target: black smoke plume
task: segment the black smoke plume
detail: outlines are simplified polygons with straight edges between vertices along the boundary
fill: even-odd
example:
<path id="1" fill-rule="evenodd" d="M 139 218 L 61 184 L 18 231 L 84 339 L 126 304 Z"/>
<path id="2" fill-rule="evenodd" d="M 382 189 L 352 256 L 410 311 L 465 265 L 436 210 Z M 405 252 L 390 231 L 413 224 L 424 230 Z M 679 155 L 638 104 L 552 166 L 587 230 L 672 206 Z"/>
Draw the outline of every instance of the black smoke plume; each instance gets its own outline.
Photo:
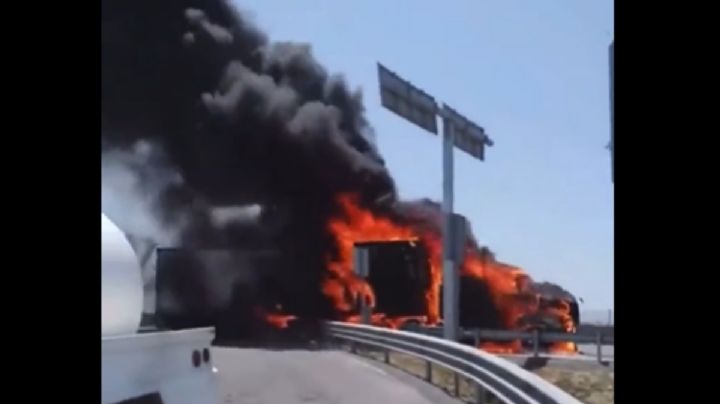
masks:
<path id="1" fill-rule="evenodd" d="M 286 42 L 272 42 L 226 0 L 102 0 L 102 61 L 101 108 L 103 171 L 103 208 L 118 224 L 165 247 L 237 251 L 239 256 L 222 258 L 229 272 L 243 265 L 242 282 L 226 282 L 239 306 L 280 303 L 301 317 L 330 317 L 333 311 L 320 291 L 327 253 L 334 247 L 326 228 L 327 219 L 336 212 L 336 195 L 348 192 L 356 193 L 365 206 L 439 231 L 438 208 L 428 203 L 398 204 L 395 186 L 374 143 L 374 134 L 364 115 L 361 93 L 350 90 L 341 76 L 329 74 L 313 57 L 308 45 Z M 236 323 L 246 321 L 240 309 L 231 316 Z M 248 258 L 248 251 L 263 251 L 263 259 Z"/>
<path id="2" fill-rule="evenodd" d="M 326 313 L 329 309 L 319 287 L 324 269 L 323 253 L 331 241 L 324 227 L 338 193 L 352 191 L 367 201 L 395 199 L 395 185 L 373 143 L 373 133 L 364 116 L 361 94 L 349 90 L 342 77 L 331 75 L 312 57 L 309 46 L 286 42 L 272 43 L 228 2 L 219 0 L 102 0 L 102 84 L 101 109 L 103 162 L 121 154 L 137 157 L 138 149 L 154 148 L 164 157 L 144 160 L 145 164 L 125 164 L 122 169 L 134 175 L 137 197 L 146 198 L 148 188 L 153 188 L 153 202 L 145 205 L 159 225 L 177 234 L 175 244 L 193 248 L 272 249 L 283 253 L 271 268 L 259 268 L 260 277 L 270 278 L 285 304 L 301 315 Z M 219 210 L 243 212 L 250 206 L 260 207 L 257 215 L 226 215 L 225 220 L 216 220 Z M 112 190 L 117 171 L 104 163 L 103 180 Z M 256 295 L 257 281 L 237 294 Z M 115 213 L 115 217 L 136 215 L 138 211 Z M 159 172 L 175 179 L 158 178 Z"/>

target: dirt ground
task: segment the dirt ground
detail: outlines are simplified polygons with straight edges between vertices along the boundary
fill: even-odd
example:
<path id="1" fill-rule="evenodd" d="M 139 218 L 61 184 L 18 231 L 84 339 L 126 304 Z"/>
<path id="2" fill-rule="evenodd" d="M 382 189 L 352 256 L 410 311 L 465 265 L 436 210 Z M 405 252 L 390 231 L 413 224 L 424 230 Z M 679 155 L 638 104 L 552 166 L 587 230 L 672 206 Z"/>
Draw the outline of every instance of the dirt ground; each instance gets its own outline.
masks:
<path id="1" fill-rule="evenodd" d="M 586 404 L 614 404 L 614 370 L 608 369 L 589 369 L 585 370 L 557 368 L 550 366 L 533 371 L 535 373 L 564 390 Z M 409 373 L 421 378 L 425 378 L 426 366 L 423 360 L 399 353 L 390 353 L 390 364 Z M 443 389 L 449 394 L 455 396 L 455 377 L 453 371 L 433 365 L 432 370 L 432 383 Z M 461 401 L 474 404 L 477 392 L 473 383 L 461 376 L 458 379 L 458 397 Z M 380 352 L 364 351 L 359 353 L 377 360 L 384 360 L 384 355 Z M 488 403 L 500 402 L 489 398 Z"/>

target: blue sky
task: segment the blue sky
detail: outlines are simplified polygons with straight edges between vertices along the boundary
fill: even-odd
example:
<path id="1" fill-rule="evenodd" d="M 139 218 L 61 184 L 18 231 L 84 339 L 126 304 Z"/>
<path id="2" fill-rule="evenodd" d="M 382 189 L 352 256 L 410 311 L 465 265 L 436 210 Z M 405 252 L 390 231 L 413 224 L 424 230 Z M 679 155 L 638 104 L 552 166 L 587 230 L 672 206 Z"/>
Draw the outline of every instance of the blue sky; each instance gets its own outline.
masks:
<path id="1" fill-rule="evenodd" d="M 556 282 L 584 299 L 583 309 L 613 309 L 613 188 L 610 177 L 609 134 L 609 94 L 607 48 L 613 37 L 613 2 L 609 0 L 449 0 L 445 2 L 424 0 L 364 0 L 360 1 L 316 0 L 245 0 L 236 2 L 274 40 L 289 40 L 312 43 L 315 57 L 333 73 L 342 73 L 351 86 L 363 89 L 368 117 L 375 129 L 378 144 L 404 198 L 442 198 L 441 139 L 419 129 L 380 107 L 375 66 L 377 60 L 485 127 L 495 143 L 482 163 L 457 150 L 455 156 L 455 209 L 469 218 L 479 241 L 496 252 L 500 260 L 524 267 L 535 279 Z"/>

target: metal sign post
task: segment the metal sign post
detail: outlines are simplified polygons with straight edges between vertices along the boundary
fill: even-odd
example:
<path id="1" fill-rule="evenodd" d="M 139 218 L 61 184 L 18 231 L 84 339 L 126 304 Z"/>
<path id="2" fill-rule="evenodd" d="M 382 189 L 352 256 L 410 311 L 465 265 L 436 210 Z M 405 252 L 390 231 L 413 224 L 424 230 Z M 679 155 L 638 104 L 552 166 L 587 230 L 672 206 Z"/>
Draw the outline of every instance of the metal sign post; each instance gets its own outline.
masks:
<path id="1" fill-rule="evenodd" d="M 448 118 L 443 118 L 443 151 L 442 155 L 443 175 L 443 202 L 442 206 L 444 219 L 443 230 L 442 260 L 443 266 L 443 335 L 445 339 L 456 341 L 458 337 L 459 321 L 459 306 L 454 302 L 459 301 L 459 276 L 456 276 L 459 271 L 457 263 L 453 258 L 453 245 L 452 228 L 453 222 L 454 172 L 453 139 L 454 125 Z"/>
<path id="2" fill-rule="evenodd" d="M 459 331 L 459 265 L 462 261 L 462 255 L 466 234 L 465 219 L 453 214 L 453 204 L 454 192 L 453 188 L 454 174 L 453 148 L 455 147 L 484 162 L 485 146 L 492 146 L 493 143 L 481 127 L 446 105 L 440 109 L 434 98 L 387 68 L 378 63 L 378 73 L 381 102 L 384 107 L 430 133 L 437 134 L 437 114 L 441 115 L 443 122 L 442 156 L 443 180 L 443 287 L 443 307 L 444 337 L 451 340 L 457 340 Z"/>
<path id="3" fill-rule="evenodd" d="M 610 86 L 610 107 L 611 129 L 611 137 L 610 141 L 609 148 L 611 152 L 611 179 L 614 184 L 614 41 L 609 45 L 609 50 Z"/>

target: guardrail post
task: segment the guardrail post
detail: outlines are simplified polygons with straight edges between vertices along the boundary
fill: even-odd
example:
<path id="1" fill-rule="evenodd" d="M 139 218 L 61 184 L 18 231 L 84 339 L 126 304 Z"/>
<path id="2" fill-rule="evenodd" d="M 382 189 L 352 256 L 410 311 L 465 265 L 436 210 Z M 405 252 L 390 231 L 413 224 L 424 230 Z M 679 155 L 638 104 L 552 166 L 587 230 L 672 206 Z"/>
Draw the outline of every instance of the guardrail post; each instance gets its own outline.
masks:
<path id="1" fill-rule="evenodd" d="M 487 401 L 487 392 L 483 385 L 477 384 L 476 383 L 475 392 L 475 402 L 478 404 L 485 404 Z"/>
<path id="2" fill-rule="evenodd" d="M 599 363 L 602 363 L 602 334 L 598 331 L 596 335 L 597 353 L 597 359 Z"/>
<path id="3" fill-rule="evenodd" d="M 425 361 L 425 380 L 430 383 L 432 383 L 432 362 L 429 361 Z"/>
<path id="4" fill-rule="evenodd" d="M 475 347 L 480 347 L 481 338 L 480 335 L 480 330 L 478 329 L 474 331 L 474 337 Z"/>
<path id="5" fill-rule="evenodd" d="M 389 350 L 385 349 L 384 352 L 384 362 L 387 364 L 391 363 L 390 362 L 390 354 Z"/>
<path id="6" fill-rule="evenodd" d="M 539 348 L 540 338 L 539 331 L 537 328 L 533 330 L 532 338 L 533 350 L 533 355 L 536 357 L 540 356 L 539 355 Z"/>
<path id="7" fill-rule="evenodd" d="M 457 372 L 453 372 L 454 384 L 454 393 L 455 397 L 459 397 L 460 395 L 460 380 L 459 375 Z"/>
<path id="8" fill-rule="evenodd" d="M 351 341 L 350 344 L 350 352 L 354 354 L 357 354 L 357 347 L 355 342 Z"/>

